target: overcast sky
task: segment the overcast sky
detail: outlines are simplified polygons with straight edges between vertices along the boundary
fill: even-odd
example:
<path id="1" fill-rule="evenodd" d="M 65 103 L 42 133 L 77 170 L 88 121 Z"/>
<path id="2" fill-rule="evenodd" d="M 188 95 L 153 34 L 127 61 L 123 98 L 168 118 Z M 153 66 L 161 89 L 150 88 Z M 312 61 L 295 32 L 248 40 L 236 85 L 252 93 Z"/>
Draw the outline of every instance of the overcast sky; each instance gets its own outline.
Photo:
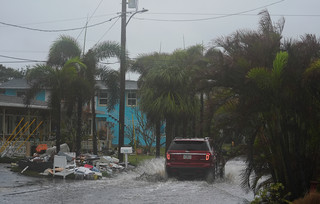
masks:
<path id="1" fill-rule="evenodd" d="M 139 0 L 139 11 L 143 8 L 148 9 L 148 12 L 137 14 L 133 17 L 127 27 L 127 49 L 129 53 L 129 57 L 134 58 L 141 54 L 156 52 L 171 52 L 176 49 L 183 48 L 202 43 L 206 46 L 210 46 L 210 42 L 219 37 L 229 35 L 240 29 L 246 29 L 257 30 L 259 19 L 258 13 L 267 8 L 274 22 L 278 21 L 281 16 L 285 17 L 286 22 L 283 34 L 285 38 L 297 39 L 306 33 L 315 34 L 319 37 L 320 31 L 320 0 L 314 0 L 185 0 Z M 27 66 L 32 66 L 36 63 L 22 61 L 18 59 L 46 61 L 50 45 L 61 35 L 69 35 L 77 39 L 82 46 L 84 45 L 84 36 L 85 32 L 81 29 L 71 31 L 45 32 L 50 31 L 78 28 L 85 26 L 86 21 L 89 20 L 88 25 L 101 24 L 88 28 L 85 47 L 87 51 L 99 42 L 110 40 L 120 42 L 121 20 L 118 16 L 121 9 L 121 0 L 5 0 L 1 0 L 0 13 L 0 63 L 7 67 L 17 68 L 23 68 Z M 26 27 L 20 28 L 4 24 L 9 24 Z M 135 11 L 133 8 L 126 11 Z M 108 62 L 117 62 L 113 59 Z M 118 63 L 112 66 L 119 67 Z M 26 29 L 31 28 L 36 30 Z"/>

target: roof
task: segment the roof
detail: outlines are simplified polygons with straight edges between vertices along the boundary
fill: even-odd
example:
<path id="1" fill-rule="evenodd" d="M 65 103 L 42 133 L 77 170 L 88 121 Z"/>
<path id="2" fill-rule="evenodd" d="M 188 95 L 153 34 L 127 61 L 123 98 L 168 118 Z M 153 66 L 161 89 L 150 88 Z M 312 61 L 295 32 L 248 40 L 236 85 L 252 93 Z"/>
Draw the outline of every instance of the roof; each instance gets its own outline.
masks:
<path id="1" fill-rule="evenodd" d="M 12 107 L 21 108 L 25 108 L 27 107 L 24 103 L 23 98 L 15 96 L 0 95 L 0 107 Z M 34 100 L 32 100 L 30 105 L 28 106 L 29 108 L 42 109 L 49 109 L 48 107 L 48 103 L 44 101 Z"/>
<path id="2" fill-rule="evenodd" d="M 5 82 L 1 84 L 0 85 L 0 89 L 26 89 L 30 88 L 30 85 L 28 84 L 26 79 L 12 79 L 12 80 Z"/>
<path id="3" fill-rule="evenodd" d="M 125 86 L 125 90 L 138 90 L 138 88 L 137 81 L 127 80 L 126 79 Z M 97 87 L 100 89 L 108 89 L 106 85 L 105 85 L 103 81 L 99 80 L 97 82 Z"/>
<path id="4" fill-rule="evenodd" d="M 0 85 L 0 89 L 26 89 L 30 88 L 30 85 L 28 84 L 26 79 L 12 79 L 12 80 L 5 82 L 1 84 Z M 137 90 L 138 88 L 137 81 L 129 80 L 127 80 L 125 84 L 125 90 Z M 100 89 L 107 89 L 107 87 L 101 80 L 97 80 L 97 87 Z"/>

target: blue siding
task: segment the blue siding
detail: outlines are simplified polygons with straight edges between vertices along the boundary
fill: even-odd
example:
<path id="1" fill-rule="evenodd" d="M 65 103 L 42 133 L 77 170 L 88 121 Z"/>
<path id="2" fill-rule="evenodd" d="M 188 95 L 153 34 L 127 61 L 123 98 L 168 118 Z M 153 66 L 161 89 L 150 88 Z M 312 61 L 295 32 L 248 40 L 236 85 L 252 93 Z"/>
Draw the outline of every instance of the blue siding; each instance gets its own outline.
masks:
<path id="1" fill-rule="evenodd" d="M 45 97 L 46 93 L 45 95 L 45 90 L 43 90 L 39 92 L 36 96 L 36 100 L 43 101 L 45 101 Z"/>
<path id="2" fill-rule="evenodd" d="M 106 118 L 106 121 L 114 124 L 114 126 L 111 130 L 113 133 L 113 137 L 114 135 L 112 142 L 113 145 L 117 145 L 119 141 L 119 121 L 118 123 L 119 117 L 119 104 L 117 104 L 113 110 L 109 111 L 108 111 L 106 106 L 99 106 L 99 99 L 97 96 L 96 105 L 96 109 L 99 113 L 104 112 L 104 114 L 96 114 L 97 119 L 99 120 L 99 118 L 103 120 Z M 135 108 L 130 106 L 125 105 L 125 125 L 127 126 L 131 126 L 132 128 L 132 116 L 136 126 L 137 120 L 138 122 L 135 112 Z M 124 145 L 128 145 L 130 142 L 129 138 L 125 137 L 124 138 Z M 161 141 L 162 144 L 165 140 L 163 137 Z M 140 141 L 142 146 L 143 144 L 144 146 L 144 141 Z M 125 96 L 127 97 L 127 93 Z M 125 101 L 127 101 L 126 98 Z M 126 130 L 125 133 L 126 135 Z"/>
<path id="3" fill-rule="evenodd" d="M 118 123 L 119 117 L 119 104 L 116 105 L 113 110 L 109 111 L 108 111 L 106 106 L 99 106 L 98 100 L 100 100 L 97 97 L 96 104 L 97 104 L 96 107 L 97 111 L 101 111 L 105 113 L 103 114 L 97 114 L 96 117 L 99 118 L 106 118 L 106 121 L 114 124 L 114 126 L 111 131 L 113 132 L 113 136 L 112 144 L 117 145 L 119 140 L 119 121 Z M 132 114 L 134 110 L 134 108 L 125 105 L 125 125 L 132 125 Z M 125 145 L 129 144 L 130 141 L 129 138 L 125 137 L 124 139 L 124 143 Z M 137 121 L 135 114 L 133 114 L 134 120 Z"/>
<path id="4" fill-rule="evenodd" d="M 6 89 L 5 91 L 5 95 L 12 96 L 16 96 L 17 94 L 16 95 L 16 90 L 12 89 Z"/>
<path id="5" fill-rule="evenodd" d="M 45 100 L 46 93 L 45 90 L 41 90 L 38 94 L 37 92 L 36 98 L 35 96 L 36 100 L 42 101 L 46 101 Z M 5 95 L 12 96 L 17 96 L 17 91 L 18 93 L 19 89 L 18 90 L 16 89 L 6 89 L 5 91 Z"/>

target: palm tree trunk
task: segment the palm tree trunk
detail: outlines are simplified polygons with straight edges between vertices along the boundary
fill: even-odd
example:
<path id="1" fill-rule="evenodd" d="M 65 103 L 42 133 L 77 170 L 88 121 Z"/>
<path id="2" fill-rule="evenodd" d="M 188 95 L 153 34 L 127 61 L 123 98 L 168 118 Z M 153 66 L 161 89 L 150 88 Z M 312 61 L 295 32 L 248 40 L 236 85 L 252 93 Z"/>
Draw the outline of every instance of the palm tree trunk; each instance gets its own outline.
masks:
<path id="1" fill-rule="evenodd" d="M 82 98 L 80 95 L 78 99 L 77 110 L 77 127 L 76 146 L 76 150 L 77 156 L 79 156 L 81 152 L 81 146 L 82 136 L 81 132 L 82 122 Z"/>
<path id="2" fill-rule="evenodd" d="M 160 125 L 161 127 L 160 121 L 157 121 L 156 124 L 156 158 L 159 158 L 160 156 Z"/>
<path id="3" fill-rule="evenodd" d="M 199 128 L 200 126 L 199 134 L 201 135 L 199 135 L 202 139 L 203 135 L 203 124 L 204 108 L 204 94 L 205 93 L 201 92 L 200 99 L 201 106 L 200 107 L 200 117 Z"/>
<path id="4" fill-rule="evenodd" d="M 60 102 L 58 103 L 57 104 L 57 113 L 56 128 L 56 153 L 59 153 L 60 149 L 61 139 L 60 127 L 61 121 L 61 102 Z"/>
<path id="5" fill-rule="evenodd" d="M 171 143 L 172 139 L 174 126 L 173 125 L 173 119 L 169 117 L 167 117 L 166 122 L 166 151 L 167 151 Z"/>
<path id="6" fill-rule="evenodd" d="M 97 139 L 96 124 L 96 120 L 95 105 L 95 98 L 93 95 L 91 100 L 92 102 L 92 127 L 93 129 L 92 128 L 93 137 L 92 135 L 93 139 L 93 154 L 97 155 Z"/>

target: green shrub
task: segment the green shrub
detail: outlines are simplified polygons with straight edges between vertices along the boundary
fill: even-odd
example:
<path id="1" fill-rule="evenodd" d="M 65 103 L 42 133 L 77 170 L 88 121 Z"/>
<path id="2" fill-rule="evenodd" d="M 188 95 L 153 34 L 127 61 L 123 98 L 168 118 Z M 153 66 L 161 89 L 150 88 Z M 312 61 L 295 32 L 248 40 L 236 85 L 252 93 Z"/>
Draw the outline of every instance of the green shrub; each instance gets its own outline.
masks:
<path id="1" fill-rule="evenodd" d="M 290 203 L 286 198 L 291 194 L 289 193 L 285 193 L 283 184 L 279 183 L 275 183 L 259 191 L 257 196 L 255 198 L 251 203 L 252 204 L 260 204 L 264 203 L 271 204 L 275 204 Z"/>

